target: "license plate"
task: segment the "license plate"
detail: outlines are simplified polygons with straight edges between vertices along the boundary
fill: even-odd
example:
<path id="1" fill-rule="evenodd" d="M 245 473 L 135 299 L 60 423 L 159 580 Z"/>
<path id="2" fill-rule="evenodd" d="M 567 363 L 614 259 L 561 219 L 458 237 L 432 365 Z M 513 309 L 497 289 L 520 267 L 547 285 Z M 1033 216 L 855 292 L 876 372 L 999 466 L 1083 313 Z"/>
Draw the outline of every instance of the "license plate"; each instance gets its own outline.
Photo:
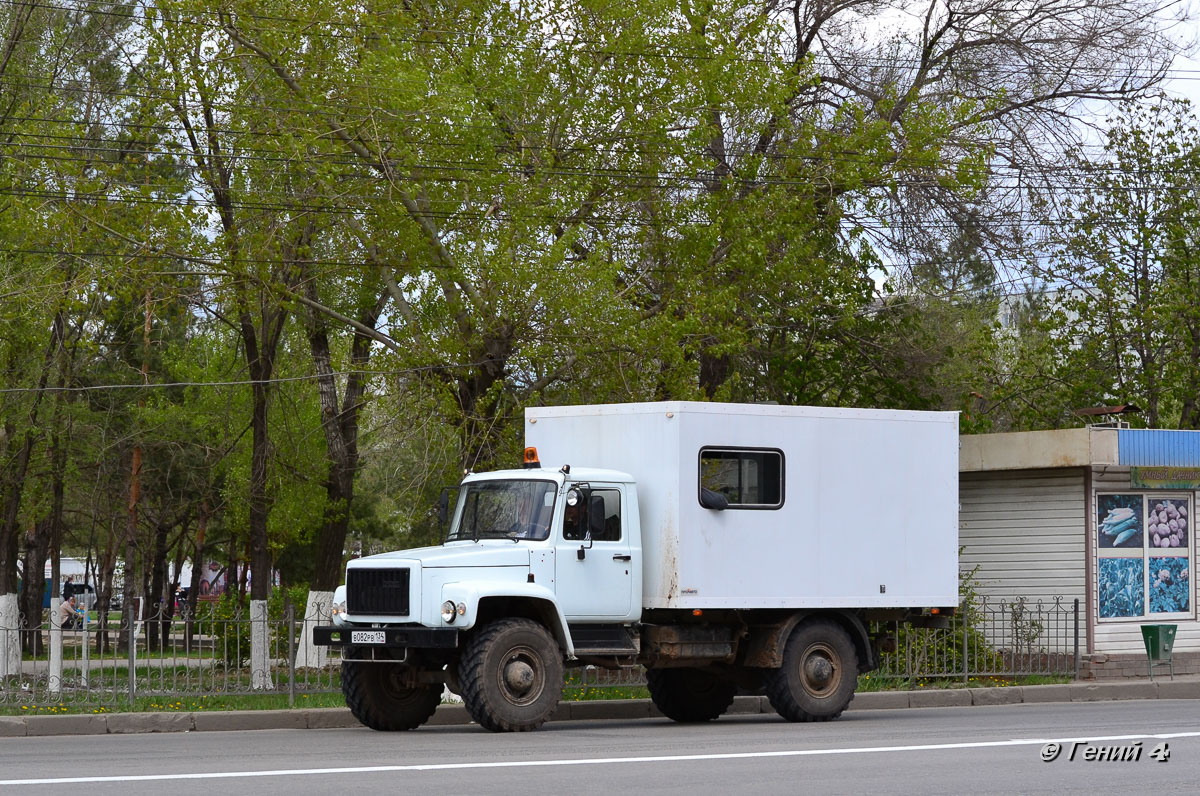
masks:
<path id="1" fill-rule="evenodd" d="M 384 631 L 351 631 L 351 644 L 386 644 L 386 635 Z"/>

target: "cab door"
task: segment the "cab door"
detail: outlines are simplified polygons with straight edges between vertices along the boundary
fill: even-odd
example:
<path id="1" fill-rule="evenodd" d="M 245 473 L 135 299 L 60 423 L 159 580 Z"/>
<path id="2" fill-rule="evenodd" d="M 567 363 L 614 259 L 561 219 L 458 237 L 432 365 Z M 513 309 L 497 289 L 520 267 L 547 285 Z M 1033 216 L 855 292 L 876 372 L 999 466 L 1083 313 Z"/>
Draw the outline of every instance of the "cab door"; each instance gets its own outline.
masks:
<path id="1" fill-rule="evenodd" d="M 568 621 L 613 619 L 627 617 L 631 611 L 634 579 L 632 574 L 640 562 L 634 561 L 624 519 L 624 491 L 616 486 L 595 486 L 588 491 L 576 507 L 564 507 L 556 543 L 555 566 L 556 571 L 555 590 L 560 605 Z"/>

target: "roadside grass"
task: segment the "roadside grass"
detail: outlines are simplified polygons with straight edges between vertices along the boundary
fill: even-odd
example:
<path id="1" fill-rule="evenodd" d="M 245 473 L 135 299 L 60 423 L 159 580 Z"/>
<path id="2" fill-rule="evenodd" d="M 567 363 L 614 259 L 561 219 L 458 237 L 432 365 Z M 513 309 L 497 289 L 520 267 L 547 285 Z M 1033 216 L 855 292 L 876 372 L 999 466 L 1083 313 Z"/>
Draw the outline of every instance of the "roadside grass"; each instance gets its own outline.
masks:
<path id="1" fill-rule="evenodd" d="M 638 674 L 631 674 L 629 670 L 610 670 L 588 667 L 568 669 L 565 673 L 562 700 L 571 702 L 628 699 L 649 699 L 649 692 Z"/>
<path id="2" fill-rule="evenodd" d="M 170 713 L 289 709 L 288 694 L 215 694 L 199 696 L 155 696 L 137 697 L 131 705 L 126 699 L 100 705 L 62 701 L 50 704 L 32 704 L 0 705 L 0 716 L 35 715 L 65 715 L 157 712 Z M 643 687 L 629 687 L 594 686 L 586 687 L 564 688 L 562 700 L 567 701 L 584 701 L 614 699 L 649 699 L 649 692 Z M 296 694 L 294 708 L 345 708 L 344 696 L 339 691 Z"/>
<path id="3" fill-rule="evenodd" d="M 217 694 L 213 695 L 169 697 L 165 696 L 137 697 L 131 705 L 128 701 L 119 701 L 101 705 L 64 702 L 49 704 L 0 705 L 0 715 L 47 715 L 161 712 L 167 713 L 237 711 L 248 710 L 281 710 L 289 708 L 287 694 Z M 294 708 L 313 708 L 344 707 L 345 703 L 341 693 L 296 694 Z"/>
<path id="4" fill-rule="evenodd" d="M 597 686 L 575 687 L 564 687 L 562 700 L 572 702 L 582 701 L 632 699 L 650 699 L 649 690 L 643 686 Z"/>
<path id="5" fill-rule="evenodd" d="M 151 691 L 170 692 L 173 685 L 178 693 L 238 691 L 252 691 L 250 669 L 227 667 L 219 661 L 203 660 L 204 666 L 183 662 L 160 662 L 138 659 L 143 664 L 134 667 L 134 678 L 138 689 Z M 77 661 L 64 662 L 62 685 L 68 689 L 124 689 L 128 687 L 129 669 L 123 660 L 104 659 L 102 667 L 96 659 L 91 659 L 92 666 L 85 678 Z M 336 671 L 321 673 L 317 670 L 298 670 L 296 678 L 298 690 L 305 691 L 317 686 L 324 690 L 340 690 L 340 674 Z M 282 665 L 270 669 L 270 675 L 277 688 L 281 688 L 288 683 L 288 669 Z M 313 676 L 303 675 L 305 671 L 318 671 Z"/>
<path id="6" fill-rule="evenodd" d="M 330 682 L 321 684 L 322 690 L 297 693 L 292 707 L 286 693 L 255 694 L 251 693 L 212 693 L 205 695 L 152 695 L 136 697 L 132 704 L 120 694 L 127 683 L 127 668 L 92 673 L 88 686 L 91 691 L 104 691 L 115 698 L 100 703 L 68 700 L 43 704 L 32 702 L 0 705 L 0 716 L 126 713 L 133 712 L 176 712 L 266 710 L 280 710 L 290 708 L 340 708 L 346 705 L 340 690 L 340 678 L 335 673 Z M 1064 675 L 984 676 L 966 678 L 934 677 L 904 678 L 872 673 L 858 677 L 857 692 L 867 692 L 1020 686 L 1070 683 L 1071 677 Z M 589 683 L 578 675 L 568 672 L 561 700 L 572 702 L 603 700 L 649 699 L 650 695 L 645 686 L 632 683 L 608 684 Z M 162 687 L 173 675 L 195 686 L 197 671 L 193 668 L 183 666 L 146 669 L 138 666 L 135 677 L 144 684 L 148 675 Z M 249 675 L 234 671 L 222 676 L 219 683 L 207 675 L 200 680 L 210 682 L 212 692 L 231 687 L 249 689 Z M 275 672 L 276 684 L 286 682 L 286 673 Z"/>
<path id="7" fill-rule="evenodd" d="M 898 677 L 871 673 L 859 676 L 856 691 L 860 693 L 867 692 L 923 690 L 942 690 L 949 689 L 1022 686 L 1032 685 L 1065 684 L 1073 681 L 1069 675 L 1053 675 L 1041 674 L 993 676 L 970 676 L 965 682 L 961 676 L 951 677 Z"/>

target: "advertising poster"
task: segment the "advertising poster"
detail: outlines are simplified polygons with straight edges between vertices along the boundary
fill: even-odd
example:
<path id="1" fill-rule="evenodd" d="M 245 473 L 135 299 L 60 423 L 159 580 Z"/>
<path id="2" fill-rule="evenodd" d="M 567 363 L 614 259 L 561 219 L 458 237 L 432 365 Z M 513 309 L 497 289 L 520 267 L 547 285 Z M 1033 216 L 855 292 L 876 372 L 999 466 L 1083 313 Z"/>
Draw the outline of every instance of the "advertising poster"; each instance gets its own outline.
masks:
<path id="1" fill-rule="evenodd" d="M 1191 525 L 1192 499 L 1185 495 L 1159 493 L 1096 494 L 1097 594 L 1099 619 L 1121 619 L 1168 615 L 1178 616 L 1192 614 L 1190 567 L 1193 529 Z"/>
<path id="2" fill-rule="evenodd" d="M 1188 499 L 1152 499 L 1146 521 L 1147 541 L 1150 547 L 1182 553 L 1187 549 L 1190 523 L 1188 513 Z"/>
<path id="3" fill-rule="evenodd" d="M 1139 617 L 1144 615 L 1144 579 L 1143 558 L 1099 558 L 1099 618 Z"/>
<path id="4" fill-rule="evenodd" d="M 1174 556 L 1170 557 L 1149 557 L 1150 586 L 1149 591 L 1149 613 L 1181 613 L 1190 611 L 1190 575 L 1187 557 Z"/>
<path id="5" fill-rule="evenodd" d="M 1097 496 L 1097 526 L 1098 546 L 1101 550 L 1113 548 L 1139 550 L 1143 548 L 1143 496 L 1139 494 L 1107 494 Z"/>

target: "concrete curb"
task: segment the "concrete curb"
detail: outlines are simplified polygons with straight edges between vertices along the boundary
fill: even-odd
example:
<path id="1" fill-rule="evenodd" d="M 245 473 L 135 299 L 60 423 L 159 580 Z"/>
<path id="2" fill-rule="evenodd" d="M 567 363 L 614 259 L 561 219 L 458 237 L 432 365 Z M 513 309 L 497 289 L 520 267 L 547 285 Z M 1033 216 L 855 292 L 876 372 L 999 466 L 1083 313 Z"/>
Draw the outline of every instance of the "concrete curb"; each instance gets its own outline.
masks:
<path id="1" fill-rule="evenodd" d="M 346 708 L 307 708 L 282 710 L 176 713 L 115 713 L 63 715 L 0 716 L 0 738 L 9 737 L 277 729 L 321 729 L 362 727 Z M 1200 699 L 1200 679 L 1123 682 L 1079 683 L 1020 687 L 867 692 L 857 694 L 849 707 L 851 711 L 938 707 L 955 707 L 1145 699 Z M 550 721 L 631 720 L 663 717 L 648 699 L 561 702 Z M 435 726 L 471 724 L 470 718 L 462 704 L 442 704 L 427 724 Z M 738 696 L 726 715 L 748 715 L 774 712 L 765 696 Z"/>

